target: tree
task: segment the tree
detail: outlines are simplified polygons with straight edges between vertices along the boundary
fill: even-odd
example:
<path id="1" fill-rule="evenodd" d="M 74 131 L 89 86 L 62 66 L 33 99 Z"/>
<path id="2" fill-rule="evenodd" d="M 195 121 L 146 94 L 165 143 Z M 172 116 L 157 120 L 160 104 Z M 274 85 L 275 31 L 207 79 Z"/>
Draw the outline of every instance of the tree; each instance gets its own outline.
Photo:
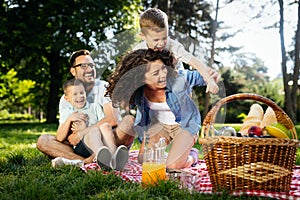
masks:
<path id="1" fill-rule="evenodd" d="M 299 70 L 299 63 L 300 35 L 299 31 L 300 27 L 300 3 L 298 0 L 298 24 L 296 33 L 295 52 L 295 57 L 294 72 L 292 76 L 293 83 L 292 90 L 290 87 L 288 83 L 290 80 L 290 78 L 287 72 L 287 56 L 285 47 L 284 32 L 284 7 L 283 0 L 278 0 L 280 10 L 280 18 L 279 22 L 280 26 L 279 28 L 280 38 L 282 61 L 281 65 L 282 65 L 283 82 L 284 86 L 285 106 L 286 111 L 290 118 L 295 122 L 297 121 L 296 113 L 297 103 L 297 92 L 298 88 Z"/>
<path id="2" fill-rule="evenodd" d="M 294 61 L 293 80 L 292 93 L 291 91 L 292 99 L 291 97 L 292 103 L 292 108 L 295 114 L 295 118 L 294 121 L 295 121 L 299 120 L 297 118 L 297 92 L 299 87 L 298 84 L 299 76 L 300 64 L 300 60 L 299 56 L 300 52 L 300 1 L 298 1 L 298 13 L 297 28 L 295 36 L 295 42 Z"/>
<path id="3" fill-rule="evenodd" d="M 35 92 L 37 102 L 41 100 L 41 106 L 46 107 L 46 114 L 47 122 L 56 122 L 57 108 L 63 79 L 69 76 L 67 59 L 71 52 L 78 49 L 84 49 L 92 50 L 97 43 L 106 38 L 105 31 L 110 28 L 115 32 L 123 30 L 125 26 L 132 23 L 134 19 L 133 16 L 137 11 L 139 7 L 139 0 L 127 0 L 129 1 L 117 0 L 112 1 L 106 0 L 99 1 L 89 0 L 84 1 L 70 0 L 65 1 L 55 0 L 42 1 L 36 0 L 1 0 L 1 19 L 0 48 L 0 53 L 1 59 L 5 59 L 7 64 L 1 71 L 2 73 L 6 71 L 10 68 L 16 68 L 20 77 L 25 76 L 30 79 L 35 81 L 37 86 Z M 46 96 L 48 99 L 44 100 Z"/>
<path id="4" fill-rule="evenodd" d="M 217 0 L 217 4 L 215 10 L 215 18 L 212 22 L 212 25 L 210 30 L 212 39 L 210 53 L 209 66 L 212 67 L 213 67 L 215 58 L 215 49 L 216 35 L 218 23 L 218 19 L 219 5 L 219 0 Z M 206 100 L 205 107 L 203 115 L 205 115 L 207 114 L 209 110 L 210 95 L 208 92 L 205 96 Z"/>
<path id="5" fill-rule="evenodd" d="M 4 74 L 0 75 L 0 81 L 1 79 L 0 88 L 0 95 L 1 99 L 0 110 L 6 109 L 9 112 L 23 112 L 22 108 L 31 106 L 30 105 L 30 103 L 34 97 L 34 96 L 31 92 L 32 88 L 34 88 L 35 84 L 35 82 L 31 80 L 20 80 L 16 77 L 17 73 L 14 69 L 10 69 L 7 74 Z"/>

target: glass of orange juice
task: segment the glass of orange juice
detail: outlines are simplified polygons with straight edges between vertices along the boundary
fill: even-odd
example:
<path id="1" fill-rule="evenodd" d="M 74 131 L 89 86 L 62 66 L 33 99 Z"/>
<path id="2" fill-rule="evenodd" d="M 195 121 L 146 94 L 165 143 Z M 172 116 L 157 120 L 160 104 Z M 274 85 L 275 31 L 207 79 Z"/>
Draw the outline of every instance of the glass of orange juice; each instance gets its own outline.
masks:
<path id="1" fill-rule="evenodd" d="M 156 183 L 160 180 L 165 180 L 166 178 L 166 163 L 144 162 L 142 166 L 142 182 L 144 185 L 148 185 L 150 184 L 152 185 Z"/>
<path id="2" fill-rule="evenodd" d="M 165 180 L 166 178 L 166 167 L 165 154 L 165 150 L 166 146 L 164 140 L 160 140 L 158 143 L 152 144 L 148 144 L 145 148 L 143 161 L 142 168 L 142 184 L 145 185 L 152 185 L 156 183 L 160 180 Z"/>

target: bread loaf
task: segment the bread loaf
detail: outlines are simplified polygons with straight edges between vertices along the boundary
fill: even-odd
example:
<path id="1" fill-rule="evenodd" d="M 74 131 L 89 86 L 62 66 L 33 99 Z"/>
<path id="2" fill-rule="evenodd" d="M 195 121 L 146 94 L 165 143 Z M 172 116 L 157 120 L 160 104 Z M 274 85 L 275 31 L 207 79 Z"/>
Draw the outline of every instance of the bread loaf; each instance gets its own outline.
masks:
<path id="1" fill-rule="evenodd" d="M 272 108 L 270 107 L 269 106 L 266 110 L 261 123 L 260 126 L 262 128 L 264 128 L 266 126 L 271 125 L 278 122 L 277 121 L 276 115 Z"/>
<path id="2" fill-rule="evenodd" d="M 251 106 L 248 114 L 243 123 L 239 132 L 243 134 L 241 135 L 248 135 L 248 129 L 252 126 L 260 126 L 262 120 L 264 115 L 264 111 L 262 107 L 258 104 L 256 103 Z"/>

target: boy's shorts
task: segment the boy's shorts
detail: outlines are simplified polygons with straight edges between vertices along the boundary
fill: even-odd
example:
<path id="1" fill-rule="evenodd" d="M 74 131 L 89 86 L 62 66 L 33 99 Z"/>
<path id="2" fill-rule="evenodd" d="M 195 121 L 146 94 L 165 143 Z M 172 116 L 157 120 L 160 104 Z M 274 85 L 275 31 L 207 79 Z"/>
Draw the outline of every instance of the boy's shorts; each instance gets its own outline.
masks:
<path id="1" fill-rule="evenodd" d="M 92 155 L 92 150 L 87 147 L 83 141 L 83 139 L 75 146 L 74 147 L 74 152 L 79 155 L 85 158 L 86 158 Z"/>

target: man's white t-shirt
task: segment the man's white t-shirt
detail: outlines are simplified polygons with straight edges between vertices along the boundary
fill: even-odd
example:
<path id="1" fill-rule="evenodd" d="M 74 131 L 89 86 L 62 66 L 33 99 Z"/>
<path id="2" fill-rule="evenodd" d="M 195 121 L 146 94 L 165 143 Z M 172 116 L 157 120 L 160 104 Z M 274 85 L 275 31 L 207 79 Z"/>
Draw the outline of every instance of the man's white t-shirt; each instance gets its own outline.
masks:
<path id="1" fill-rule="evenodd" d="M 106 87 L 104 87 L 108 84 L 107 82 L 102 80 L 96 79 L 95 82 L 95 84 L 93 88 L 87 95 L 87 102 L 92 103 L 97 103 L 101 105 L 103 107 L 104 104 L 109 102 L 111 101 L 109 97 L 105 97 L 104 95 L 106 91 Z M 68 101 L 65 100 L 64 95 L 60 98 L 59 107 L 59 113 L 61 114 L 63 110 L 63 109 L 67 109 L 72 106 L 71 105 Z"/>

